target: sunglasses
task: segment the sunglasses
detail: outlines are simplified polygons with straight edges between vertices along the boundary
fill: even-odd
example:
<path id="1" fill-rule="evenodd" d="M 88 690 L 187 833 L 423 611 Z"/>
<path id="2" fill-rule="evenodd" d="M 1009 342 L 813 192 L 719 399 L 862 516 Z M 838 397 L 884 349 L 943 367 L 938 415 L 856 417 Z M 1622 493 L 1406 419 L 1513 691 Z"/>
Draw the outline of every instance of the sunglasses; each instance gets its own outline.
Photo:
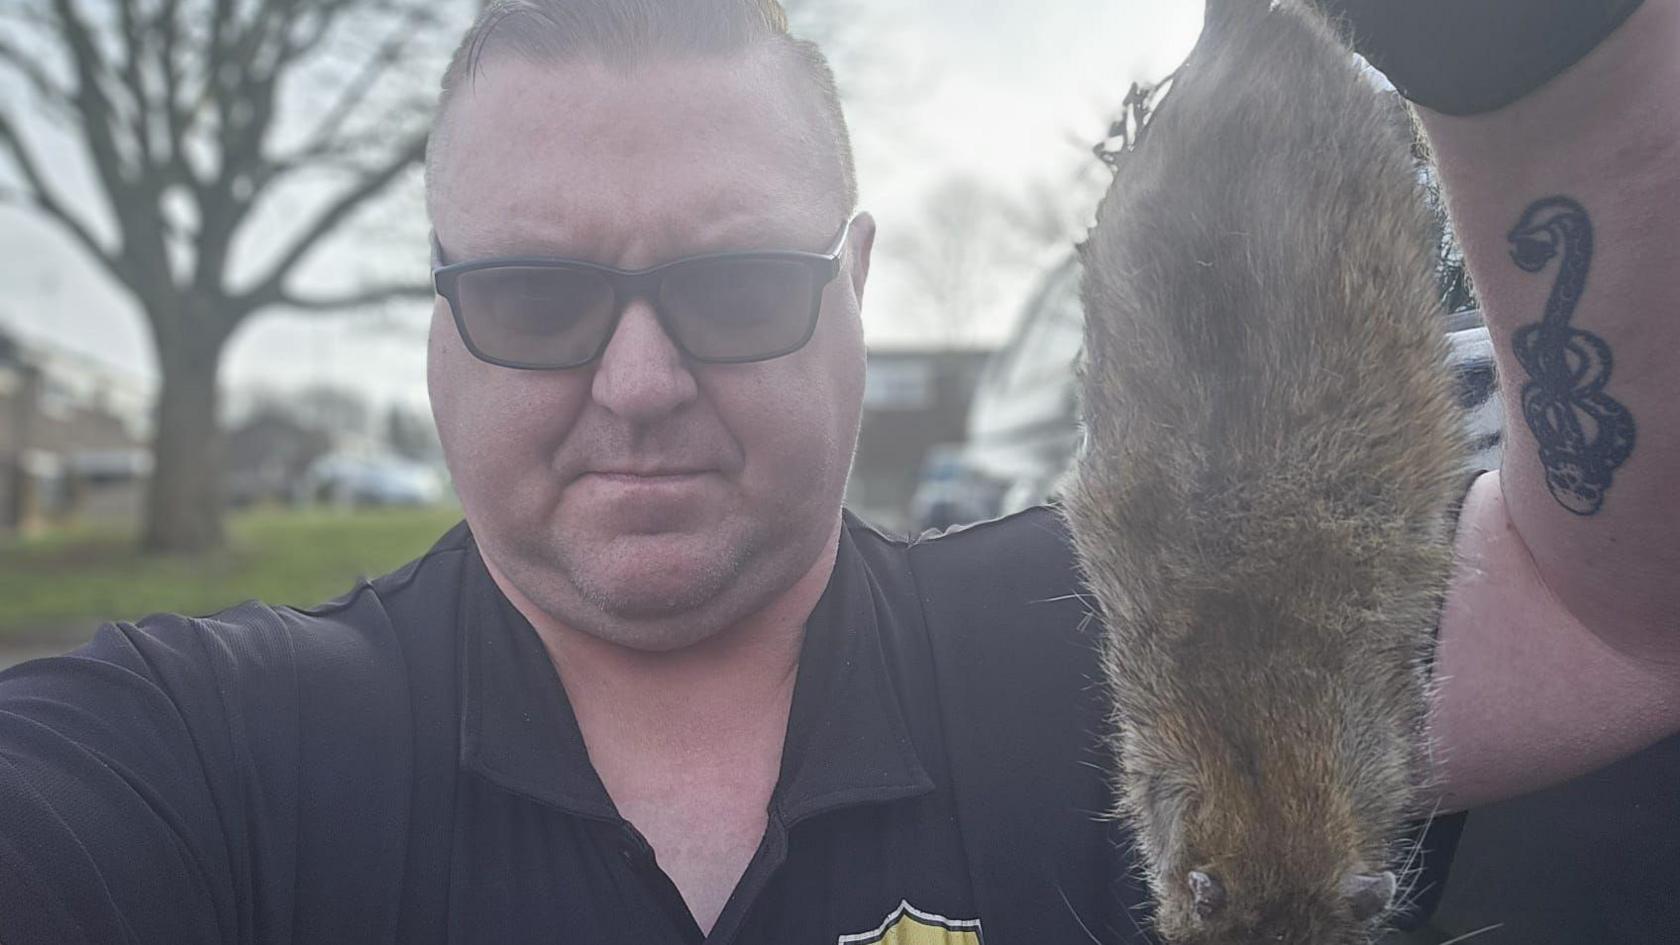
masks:
<path id="1" fill-rule="evenodd" d="M 434 289 L 448 303 L 457 328 L 468 350 L 480 360 L 515 369 L 554 370 L 582 367 L 602 357 L 630 300 L 648 299 L 665 333 L 686 358 L 705 363 L 749 363 L 784 356 L 802 348 L 814 334 L 825 287 L 837 276 L 851 221 L 845 222 L 826 252 L 782 251 L 721 252 L 686 257 L 643 270 L 624 270 L 579 260 L 525 257 L 494 258 L 447 264 L 435 232 L 432 237 Z"/>

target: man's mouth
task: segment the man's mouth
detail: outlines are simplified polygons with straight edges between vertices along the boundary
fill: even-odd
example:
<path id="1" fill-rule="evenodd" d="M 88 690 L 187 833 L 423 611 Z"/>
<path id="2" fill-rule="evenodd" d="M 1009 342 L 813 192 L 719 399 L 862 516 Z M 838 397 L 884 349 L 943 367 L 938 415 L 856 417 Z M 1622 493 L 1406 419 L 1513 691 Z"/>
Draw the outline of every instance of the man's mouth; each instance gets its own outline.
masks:
<path id="1" fill-rule="evenodd" d="M 652 468 L 648 469 L 603 469 L 590 471 L 585 475 L 598 477 L 611 481 L 637 482 L 642 481 L 677 480 L 703 475 L 713 470 L 698 468 Z"/>

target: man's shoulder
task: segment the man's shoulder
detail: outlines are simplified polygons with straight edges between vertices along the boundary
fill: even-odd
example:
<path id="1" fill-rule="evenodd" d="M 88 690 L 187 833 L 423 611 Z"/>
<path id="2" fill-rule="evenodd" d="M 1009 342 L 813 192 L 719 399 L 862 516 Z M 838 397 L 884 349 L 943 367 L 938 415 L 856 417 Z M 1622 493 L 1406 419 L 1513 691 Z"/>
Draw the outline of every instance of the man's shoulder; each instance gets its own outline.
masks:
<path id="1" fill-rule="evenodd" d="M 968 586 L 1001 581 L 1000 590 L 1010 591 L 1030 585 L 1074 589 L 1079 583 L 1077 565 L 1064 517 L 1050 506 L 1035 506 L 1001 517 L 908 536 L 893 535 L 855 517 L 847 517 L 851 538 L 870 557 L 904 555 L 924 587 L 929 578 Z"/>
<path id="2" fill-rule="evenodd" d="M 1003 728 L 1065 723 L 1070 733 L 1085 736 L 1093 719 L 1099 717 L 1101 627 L 1083 590 L 1076 559 L 1061 514 L 1053 508 L 1035 507 L 1009 516 L 912 538 L 897 538 L 852 521 L 851 538 L 873 570 L 897 585 L 884 595 L 893 607 L 915 608 L 914 625 L 924 627 L 944 699 L 966 718 L 991 718 Z"/>
<path id="3" fill-rule="evenodd" d="M 465 522 L 461 522 L 440 537 L 429 550 L 395 570 L 376 577 L 357 579 L 349 590 L 334 599 L 312 606 L 282 608 L 301 626 L 312 622 L 355 621 L 369 617 L 373 611 L 413 611 L 415 615 L 438 616 L 441 608 L 452 610 L 460 592 L 464 564 L 476 553 L 473 538 Z"/>
<path id="4" fill-rule="evenodd" d="M 868 561 L 901 561 L 933 635 L 957 634 L 969 640 L 1011 638 L 1029 647 L 1042 644 L 1044 634 L 1089 638 L 1088 609 L 1074 552 L 1063 516 L 1053 508 L 1039 506 L 999 518 L 912 537 L 895 537 L 851 519 L 851 536 Z"/>
<path id="5" fill-rule="evenodd" d="M 380 680 L 411 675 L 420 654 L 433 649 L 432 663 L 451 656 L 453 646 L 426 644 L 434 638 L 452 636 L 462 559 L 471 546 L 471 538 L 458 526 L 417 559 L 384 576 L 359 579 L 345 594 L 319 605 L 294 608 L 251 599 L 205 616 L 164 613 L 104 625 L 91 641 L 60 659 L 25 666 L 30 677 L 123 678 L 163 692 L 178 703 L 205 703 L 204 710 L 231 708 L 222 703 L 287 703 L 380 689 Z"/>
<path id="6" fill-rule="evenodd" d="M 452 625 L 461 582 L 462 565 L 473 551 L 472 537 L 463 522 L 440 537 L 429 550 L 391 572 L 373 577 L 357 577 L 346 592 L 325 602 L 306 606 L 278 605 L 252 600 L 202 618 L 147 618 L 162 625 L 182 626 L 181 621 L 234 654 L 265 646 L 262 641 L 278 636 L 293 659 L 309 664 L 355 662 L 396 646 L 403 646 L 412 636 L 437 631 L 439 623 Z"/>
<path id="7" fill-rule="evenodd" d="M 456 682 L 456 597 L 468 538 L 458 528 L 419 558 L 388 575 L 359 581 L 350 592 L 319 606 L 302 608 L 247 601 L 210 615 L 157 614 L 103 626 L 90 642 L 62 657 L 33 661 L 0 674 L 0 710 L 11 701 L 73 702 L 114 723 L 99 728 L 99 737 L 142 743 L 171 731 L 190 732 L 194 743 L 220 748 L 221 754 L 203 761 L 226 772 L 245 766 L 284 768 L 313 761 L 312 773 L 331 772 L 331 763 L 364 773 L 407 765 L 405 746 L 419 723 L 448 727 L 442 717 Z M 84 721 L 66 717 L 49 726 L 71 739 Z M 302 790 L 309 779 L 289 776 Z"/>
<path id="8" fill-rule="evenodd" d="M 297 902 L 376 902 L 390 893 L 390 876 L 399 875 L 414 784 L 453 768 L 455 610 L 426 608 L 452 596 L 462 557 L 447 536 L 432 552 L 388 576 L 359 582 L 350 593 L 317 608 L 299 609 L 249 601 L 208 616 L 159 615 L 104 626 L 88 644 L 65 656 L 33 661 L 0 673 L 0 875 L 24 878 L 22 895 L 45 890 L 68 903 L 57 917 L 65 928 L 96 928 L 88 940 L 118 940 L 125 921 L 178 930 L 168 940 L 212 941 L 211 922 L 248 906 L 249 883 L 274 876 L 298 878 L 263 892 L 282 916 Z M 17 901 L 0 882 L 0 914 Z M 29 941 L 68 940 L 52 930 Z"/>

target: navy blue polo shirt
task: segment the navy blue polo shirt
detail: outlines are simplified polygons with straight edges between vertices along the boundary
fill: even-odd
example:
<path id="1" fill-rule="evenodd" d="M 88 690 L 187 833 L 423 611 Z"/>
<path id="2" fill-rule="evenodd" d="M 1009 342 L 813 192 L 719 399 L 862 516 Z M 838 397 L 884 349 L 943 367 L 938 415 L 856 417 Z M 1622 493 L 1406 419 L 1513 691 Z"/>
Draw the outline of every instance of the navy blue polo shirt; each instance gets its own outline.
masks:
<path id="1" fill-rule="evenodd" d="M 1673 735 L 1612 765 L 1540 791 L 1477 809 L 1466 823 L 1445 894 L 1430 924 L 1440 941 L 1475 932 L 1474 945 L 1671 945 L 1680 941 L 1680 734 Z"/>
<path id="2" fill-rule="evenodd" d="M 312 611 L 248 604 L 209 618 L 160 617 L 108 627 L 78 652 L 0 673 L 0 940 L 9 945 L 96 943 L 694 943 L 704 938 L 646 842 L 617 812 L 591 765 L 566 695 L 536 634 L 490 580 L 464 525 L 415 562 Z M 763 840 L 707 941 L 757 943 L 977 942 L 1144 942 L 1137 918 L 1144 899 L 1111 806 L 1100 741 L 1105 706 L 1097 682 L 1097 627 L 1087 618 L 1064 525 L 1042 508 L 923 542 L 888 538 L 847 516 L 835 572 L 807 627 L 782 764 Z"/>

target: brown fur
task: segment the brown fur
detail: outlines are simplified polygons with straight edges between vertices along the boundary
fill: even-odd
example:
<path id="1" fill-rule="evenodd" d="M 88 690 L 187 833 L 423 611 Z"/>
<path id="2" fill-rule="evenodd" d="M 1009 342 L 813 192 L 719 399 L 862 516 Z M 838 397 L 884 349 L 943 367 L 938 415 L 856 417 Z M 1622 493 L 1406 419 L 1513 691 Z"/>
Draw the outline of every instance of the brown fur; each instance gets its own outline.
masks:
<path id="1" fill-rule="evenodd" d="M 1311 10 L 1240 0 L 1216 6 L 1203 39 L 1135 150 L 1124 155 L 1084 252 L 1087 337 L 1082 379 L 1088 441 L 1068 488 L 1067 511 L 1091 591 L 1110 629 L 1106 664 L 1114 701 L 1120 813 L 1131 821 L 1157 903 L 1157 927 L 1171 943 L 1351 943 L 1369 940 L 1374 923 L 1359 916 L 1344 883 L 1401 866 L 1394 838 L 1414 807 L 1425 765 L 1426 659 L 1451 560 L 1448 511 L 1460 484 L 1465 454 L 1449 386 L 1433 271 L 1430 224 L 1398 106 L 1360 75 L 1345 47 Z M 1198 909 L 1190 871 L 1214 877 L 1221 894 Z"/>

